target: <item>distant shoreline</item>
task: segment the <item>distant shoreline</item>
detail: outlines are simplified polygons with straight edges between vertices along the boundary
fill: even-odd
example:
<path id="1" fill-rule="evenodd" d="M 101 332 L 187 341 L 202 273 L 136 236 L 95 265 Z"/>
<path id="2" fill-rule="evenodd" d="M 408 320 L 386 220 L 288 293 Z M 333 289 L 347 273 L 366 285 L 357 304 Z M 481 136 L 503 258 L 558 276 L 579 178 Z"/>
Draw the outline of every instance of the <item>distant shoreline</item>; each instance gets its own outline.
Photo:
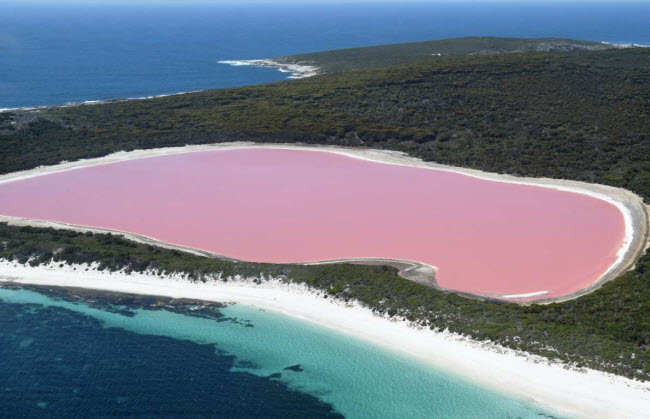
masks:
<path id="1" fill-rule="evenodd" d="M 60 104 L 0 108 L 0 113 L 5 113 L 21 111 L 37 111 L 55 108 L 64 108 L 88 105 L 98 105 L 110 103 L 117 103 L 131 101 L 145 100 L 202 92 L 214 89 L 202 89 L 195 90 L 138 97 L 118 98 L 90 100 Z M 313 76 L 318 74 L 318 67 L 312 66 L 293 64 L 285 64 L 270 60 L 223 60 L 217 62 L 220 64 L 225 64 L 233 66 L 254 66 L 275 69 L 283 73 L 292 73 L 287 79 L 299 79 Z M 231 87 L 218 88 L 215 90 L 220 90 L 237 87 L 232 85 Z"/>
<path id="2" fill-rule="evenodd" d="M 246 60 L 218 60 L 216 63 L 234 66 L 252 66 L 263 67 L 277 70 L 284 73 L 292 73 L 287 79 L 300 79 L 322 74 L 322 70 L 318 66 L 293 63 L 289 62 L 284 63 L 273 59 L 250 59 Z M 200 92 L 214 89 L 200 89 L 196 90 L 169 93 L 165 93 L 138 97 L 132 97 L 122 98 L 118 97 L 106 99 L 91 99 L 83 101 L 46 105 L 22 106 L 0 108 L 0 113 L 20 111 L 36 111 L 54 108 L 61 108 L 85 105 L 90 105 L 137 100 L 144 100 Z M 650 48 L 650 45 L 634 43 L 620 43 L 600 41 L 601 44 L 610 45 L 619 49 L 632 48 Z M 216 89 L 221 90 L 235 87 L 236 86 L 217 88 Z"/>
<path id="3" fill-rule="evenodd" d="M 291 73 L 290 79 L 298 79 L 310 77 L 318 75 L 320 70 L 317 66 L 297 64 L 295 63 L 282 63 L 273 59 L 254 59 L 252 60 L 221 60 L 217 62 L 220 64 L 224 64 L 232 66 L 251 66 L 278 69 L 277 70 L 283 73 Z"/>
<path id="4" fill-rule="evenodd" d="M 36 111 L 57 108 L 63 108 L 87 105 L 97 105 L 109 103 L 116 103 L 129 101 L 144 100 L 202 92 L 213 89 L 202 89 L 195 90 L 138 97 L 119 98 L 90 100 L 51 105 L 44 105 L 21 107 L 14 107 L 0 108 L 0 113 L 4 113 L 20 111 Z M 292 73 L 287 79 L 299 79 L 314 76 L 318 74 L 319 68 L 315 66 L 292 64 L 285 64 L 269 59 L 262 59 L 260 60 L 221 60 L 217 63 L 235 66 L 254 66 L 275 69 L 283 73 Z M 236 87 L 235 86 L 216 89 L 219 90 Z"/>
<path id="5" fill-rule="evenodd" d="M 89 100 L 78 102 L 73 102 L 55 105 L 43 105 L 27 107 L 0 108 L 0 113 L 4 113 L 20 111 L 37 111 L 58 108 L 64 108 L 88 105 L 97 105 L 111 103 L 116 103 L 141 100 L 146 100 L 164 97 L 188 94 L 201 92 L 206 90 L 195 90 L 191 91 L 187 91 L 167 94 L 163 94 L 139 97 L 120 98 L 97 100 Z"/>

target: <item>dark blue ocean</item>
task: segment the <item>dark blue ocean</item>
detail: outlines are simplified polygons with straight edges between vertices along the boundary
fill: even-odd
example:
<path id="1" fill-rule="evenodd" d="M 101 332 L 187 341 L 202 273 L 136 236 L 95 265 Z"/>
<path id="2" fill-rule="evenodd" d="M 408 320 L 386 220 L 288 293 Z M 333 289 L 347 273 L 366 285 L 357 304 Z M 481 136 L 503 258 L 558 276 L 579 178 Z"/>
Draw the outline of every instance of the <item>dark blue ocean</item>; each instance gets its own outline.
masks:
<path id="1" fill-rule="evenodd" d="M 307 418 L 328 417 L 369 418 L 484 418 L 489 419 L 518 418 L 527 419 L 552 417 L 545 410 L 460 379 L 426 365 L 348 336 L 276 313 L 240 305 L 218 308 L 194 303 L 177 305 L 151 297 L 139 297 L 133 300 L 106 294 L 73 298 L 62 292 L 43 294 L 29 290 L 0 288 L 0 417 L 144 417 Z"/>
<path id="2" fill-rule="evenodd" d="M 146 96 L 276 81 L 284 79 L 286 75 L 270 69 L 218 65 L 217 60 L 264 58 L 329 49 L 476 35 L 524 37 L 564 37 L 618 43 L 650 44 L 650 2 L 573 3 L 567 2 L 538 3 L 533 1 L 491 3 L 487 2 L 396 3 L 280 4 L 223 4 L 170 4 L 162 5 L 122 2 L 110 5 L 111 1 L 54 5 L 55 1 L 0 0 L 0 108 L 60 104 L 90 100 Z"/>

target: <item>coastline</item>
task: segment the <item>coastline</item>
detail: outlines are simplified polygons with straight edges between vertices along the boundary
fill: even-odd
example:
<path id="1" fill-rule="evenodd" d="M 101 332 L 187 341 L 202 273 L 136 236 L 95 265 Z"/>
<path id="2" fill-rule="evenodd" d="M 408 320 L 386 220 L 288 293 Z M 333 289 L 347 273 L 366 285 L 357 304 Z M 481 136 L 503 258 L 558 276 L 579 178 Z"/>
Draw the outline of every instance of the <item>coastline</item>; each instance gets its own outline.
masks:
<path id="1" fill-rule="evenodd" d="M 0 264 L 0 283 L 92 289 L 105 291 L 242 304 L 274 311 L 349 335 L 410 357 L 493 390 L 566 415 L 581 417 L 641 417 L 650 409 L 650 383 L 644 383 L 593 370 L 571 368 L 558 363 L 552 363 L 541 357 L 500 347 L 488 342 L 480 342 L 447 332 L 414 327 L 403 320 L 389 320 L 356 303 L 347 303 L 323 297 L 323 293 L 311 290 L 304 286 L 283 282 L 278 279 L 270 279 L 259 284 L 253 283 L 252 278 L 233 278 L 227 282 L 216 278 L 206 283 L 193 283 L 178 275 L 159 277 L 151 273 L 133 273 L 97 271 L 95 266 L 54 264 L 32 267 L 2 260 Z"/>
<path id="2" fill-rule="evenodd" d="M 233 66 L 252 66 L 269 68 L 273 68 L 283 73 L 290 73 L 289 79 L 298 79 L 310 77 L 318 75 L 320 71 L 319 67 L 315 66 L 292 63 L 284 63 L 271 59 L 253 59 L 251 60 L 219 60 L 218 63 Z"/>
<path id="3" fill-rule="evenodd" d="M 96 105 L 112 103 L 116 103 L 130 101 L 146 100 L 165 97 L 201 92 L 206 90 L 193 90 L 191 91 L 184 91 L 180 92 L 163 94 L 138 97 L 119 98 L 105 99 L 89 100 L 78 102 L 71 102 L 55 105 L 43 105 L 24 107 L 0 108 L 0 113 L 4 113 L 20 111 L 38 111 L 55 108 L 64 108 L 88 105 Z"/>
<path id="4" fill-rule="evenodd" d="M 494 298 L 519 303 L 528 303 L 527 298 L 543 297 L 532 302 L 537 303 L 564 301 L 589 293 L 632 267 L 647 245 L 648 231 L 648 217 L 646 207 L 640 197 L 626 190 L 602 185 L 573 181 L 543 178 L 526 178 L 442 165 L 423 161 L 400 152 L 370 149 L 351 148 L 328 146 L 310 146 L 298 144 L 259 144 L 247 142 L 225 143 L 120 152 L 97 158 L 62 163 L 58 165 L 41 167 L 25 171 L 0 175 L 0 183 L 43 175 L 50 173 L 128 160 L 174 154 L 247 148 L 269 148 L 326 152 L 344 155 L 350 157 L 380 163 L 448 171 L 486 180 L 549 188 L 588 195 L 605 201 L 616 206 L 623 215 L 625 223 L 625 240 L 617 255 L 617 259 L 599 279 L 578 292 L 561 297 L 544 299 L 542 294 L 528 295 L 471 295 L 438 287 L 435 282 L 434 273 L 436 268 L 417 261 L 404 261 L 386 260 L 382 258 L 368 258 L 344 261 L 358 263 L 396 263 L 407 264 L 407 269 L 401 269 L 404 278 L 428 285 L 432 285 L 443 290 L 477 298 Z M 226 256 L 213 254 L 199 249 L 190 249 L 159 241 L 153 238 L 140 236 L 126 232 L 108 230 L 86 226 L 78 226 L 42 220 L 22 219 L 0 215 L 0 220 L 16 225 L 47 226 L 81 231 L 108 232 L 122 235 L 132 240 L 200 254 L 204 256 L 232 259 Z M 304 264 L 323 263 L 334 263 L 338 261 L 305 261 Z"/>
<path id="5" fill-rule="evenodd" d="M 290 73 L 289 79 L 298 79 L 310 77 L 320 74 L 320 68 L 315 66 L 286 63 L 282 63 L 269 59 L 259 59 L 255 60 L 220 60 L 216 63 L 238 67 L 239 66 L 254 66 L 275 69 L 283 73 Z M 194 90 L 137 97 L 118 98 L 87 100 L 78 102 L 71 102 L 60 104 L 19 107 L 12 107 L 0 108 L 0 113 L 27 111 L 38 111 L 56 108 L 64 108 L 88 105 L 95 105 L 153 99 L 165 97 L 195 93 L 206 91 L 211 89 L 202 89 L 200 90 Z"/>
<path id="6" fill-rule="evenodd" d="M 291 73 L 288 79 L 297 79 L 315 76 L 315 75 L 324 74 L 318 66 L 293 63 L 288 61 L 284 63 L 276 60 L 292 57 L 279 57 L 272 59 L 227 60 L 218 60 L 217 63 L 235 66 L 257 66 L 270 68 L 274 68 L 283 73 Z M 0 113 L 20 111 L 36 111 L 53 108 L 61 108 L 85 105 L 91 105 L 134 100 L 143 100 L 206 91 L 212 89 L 201 89 L 199 90 L 193 90 L 138 97 L 131 97 L 123 98 L 117 97 L 106 99 L 92 99 L 76 102 L 69 102 L 47 105 L 22 106 L 8 107 L 0 107 Z M 650 45 L 635 43 L 626 43 L 603 41 L 597 41 L 602 44 L 609 45 L 616 49 L 637 48 L 650 48 Z"/>

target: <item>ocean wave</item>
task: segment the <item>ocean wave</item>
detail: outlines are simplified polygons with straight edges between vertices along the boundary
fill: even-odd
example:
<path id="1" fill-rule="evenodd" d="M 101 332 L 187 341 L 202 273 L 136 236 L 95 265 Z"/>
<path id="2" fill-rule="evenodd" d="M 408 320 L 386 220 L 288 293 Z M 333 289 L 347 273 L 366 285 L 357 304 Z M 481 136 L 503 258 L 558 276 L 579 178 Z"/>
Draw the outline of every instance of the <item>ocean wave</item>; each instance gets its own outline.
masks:
<path id="1" fill-rule="evenodd" d="M 641 44 L 635 43 L 618 43 L 605 41 L 601 41 L 602 44 L 604 44 L 623 49 L 624 48 L 650 48 L 650 45 Z"/>
<path id="2" fill-rule="evenodd" d="M 46 105 L 22 107 L 0 108 L 0 113 L 19 111 L 36 111 L 54 108 L 62 108 L 86 105 L 94 105 L 110 103 L 116 103 L 137 100 L 144 100 L 165 97 L 200 92 L 205 90 L 195 90 L 191 91 L 185 91 L 173 93 L 135 97 L 119 98 L 96 100 L 90 100 L 75 102 L 67 102 L 63 104 L 55 105 Z"/>
<path id="3" fill-rule="evenodd" d="M 269 59 L 254 59 L 252 60 L 218 60 L 217 63 L 233 66 L 253 66 L 270 68 L 274 68 L 283 73 L 288 73 L 292 74 L 287 78 L 294 79 L 299 79 L 314 76 L 319 74 L 319 67 L 311 65 L 307 65 L 292 63 L 282 63 Z"/>

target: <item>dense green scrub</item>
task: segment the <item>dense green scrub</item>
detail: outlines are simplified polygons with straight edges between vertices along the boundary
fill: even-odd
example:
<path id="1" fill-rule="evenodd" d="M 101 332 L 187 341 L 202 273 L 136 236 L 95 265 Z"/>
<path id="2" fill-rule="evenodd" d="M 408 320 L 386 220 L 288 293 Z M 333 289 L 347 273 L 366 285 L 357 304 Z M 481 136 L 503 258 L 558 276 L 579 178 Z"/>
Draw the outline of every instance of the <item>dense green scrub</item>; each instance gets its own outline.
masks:
<path id="1" fill-rule="evenodd" d="M 650 198 L 650 49 L 633 49 L 586 52 L 523 54 L 452 58 L 435 63 L 328 75 L 258 86 L 203 92 L 146 100 L 51 109 L 39 112 L 17 113 L 10 128 L 0 129 L 0 171 L 8 172 L 88 157 L 95 157 L 121 150 L 238 140 L 340 144 L 400 150 L 427 160 L 503 173 L 573 179 L 624 187 Z"/>
<path id="2" fill-rule="evenodd" d="M 64 263 L 100 262 L 100 269 L 136 271 L 153 270 L 162 274 L 174 272 L 186 273 L 195 281 L 205 280 L 210 275 L 220 274 L 226 280 L 237 275 L 260 278 L 281 277 L 288 281 L 306 284 L 323 291 L 323 296 L 345 300 L 355 299 L 381 313 L 393 316 L 402 316 L 427 327 L 445 329 L 468 335 L 476 339 L 494 341 L 508 347 L 526 350 L 548 357 L 642 379 L 650 379 L 650 317 L 650 257 L 646 255 L 639 262 L 635 271 L 627 273 L 590 294 L 571 301 L 546 305 L 520 306 L 515 304 L 475 300 L 428 288 L 400 278 L 394 268 L 343 264 L 309 266 L 260 264 L 218 260 L 132 242 L 113 235 L 83 233 L 61 230 L 9 226 L 0 223 L 0 258 L 36 265 L 53 261 Z"/>
<path id="3" fill-rule="evenodd" d="M 427 160 L 503 173 L 573 179 L 625 187 L 650 199 L 650 49 L 628 49 L 553 53 L 508 54 L 447 58 L 413 65 L 326 75 L 290 82 L 188 94 L 154 99 L 0 114 L 0 172 L 6 173 L 75 159 L 102 156 L 115 151 L 238 140 L 335 144 L 400 150 Z M 62 262 L 100 261 L 104 269 L 158 270 L 162 272 L 188 272 L 196 281 L 211 273 L 280 276 L 324 290 L 331 298 L 356 299 L 380 312 L 403 316 L 431 327 L 445 328 L 480 339 L 489 339 L 508 346 L 633 377 L 650 379 L 650 257 L 644 255 L 634 270 L 577 300 L 541 306 L 519 306 L 514 304 L 474 300 L 430 289 L 399 278 L 393 268 L 347 265 L 298 266 L 226 262 L 133 243 L 116 237 L 0 225 L 0 257 L 35 264 L 53 259 Z"/>
<path id="4" fill-rule="evenodd" d="M 428 41 L 334 50 L 274 58 L 274 60 L 283 63 L 297 63 L 317 66 L 320 73 L 331 73 L 418 63 L 424 64 L 437 62 L 448 57 L 479 55 L 510 54 L 514 53 L 593 50 L 602 50 L 614 48 L 612 45 L 588 41 L 581 41 L 559 38 L 510 38 L 488 37 L 466 37 Z"/>

